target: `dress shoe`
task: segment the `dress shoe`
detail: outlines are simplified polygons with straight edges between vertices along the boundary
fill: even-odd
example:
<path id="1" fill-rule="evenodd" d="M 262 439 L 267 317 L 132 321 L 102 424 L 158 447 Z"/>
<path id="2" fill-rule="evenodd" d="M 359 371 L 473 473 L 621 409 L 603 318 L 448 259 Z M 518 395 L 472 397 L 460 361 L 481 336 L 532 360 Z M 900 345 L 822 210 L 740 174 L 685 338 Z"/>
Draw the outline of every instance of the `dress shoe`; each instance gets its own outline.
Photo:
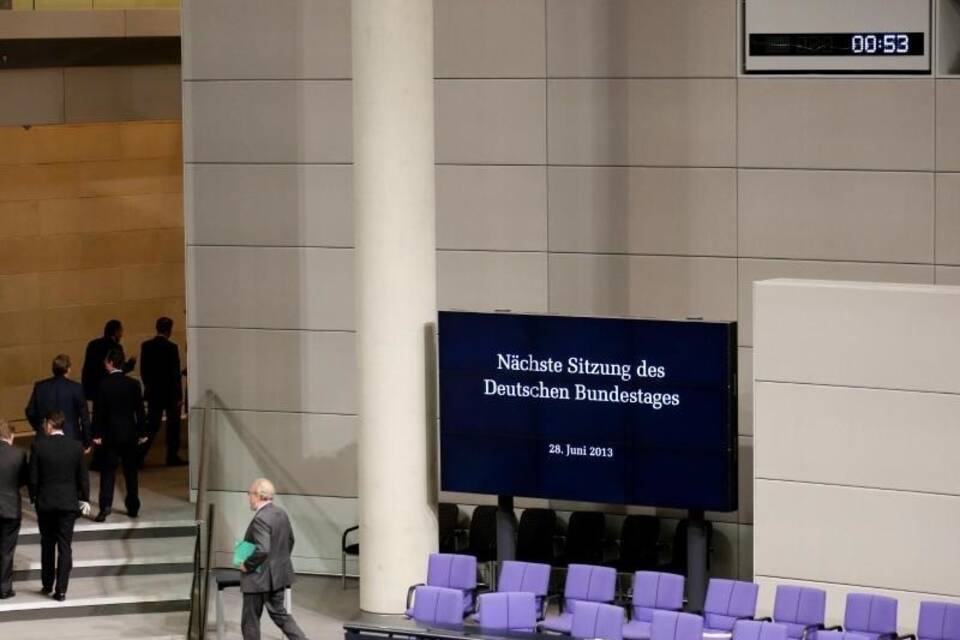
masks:
<path id="1" fill-rule="evenodd" d="M 128 515 L 129 518 L 134 519 L 138 518 L 139 512 L 137 511 L 129 511 L 127 515 Z"/>
<path id="2" fill-rule="evenodd" d="M 62 602 L 65 601 L 66 597 L 65 593 L 57 592 L 52 595 L 54 600 Z"/>
<path id="3" fill-rule="evenodd" d="M 52 587 L 42 587 L 40 591 L 41 594 L 46 595 L 50 595 L 52 592 Z"/>
<path id="4" fill-rule="evenodd" d="M 94 519 L 95 522 L 101 523 L 106 521 L 107 516 L 111 514 L 111 509 L 101 509 L 97 515 Z"/>
<path id="5" fill-rule="evenodd" d="M 0 593 L 0 600 L 14 597 L 16 595 L 15 591 L 11 589 L 11 590 L 8 591 L 3 593 Z"/>

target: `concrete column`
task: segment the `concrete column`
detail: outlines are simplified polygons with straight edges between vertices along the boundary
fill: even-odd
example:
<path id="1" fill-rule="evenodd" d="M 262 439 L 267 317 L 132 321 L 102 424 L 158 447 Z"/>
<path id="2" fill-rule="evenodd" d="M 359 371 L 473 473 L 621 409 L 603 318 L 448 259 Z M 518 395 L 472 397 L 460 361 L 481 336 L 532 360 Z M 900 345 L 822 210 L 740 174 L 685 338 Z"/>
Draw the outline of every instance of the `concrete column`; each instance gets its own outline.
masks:
<path id="1" fill-rule="evenodd" d="M 433 47 L 433 0 L 352 0 L 354 193 L 359 400 L 360 606 L 365 612 L 402 613 L 408 585 L 424 581 L 427 555 L 437 548 L 433 391 L 432 378 L 432 327 L 436 319 Z"/>

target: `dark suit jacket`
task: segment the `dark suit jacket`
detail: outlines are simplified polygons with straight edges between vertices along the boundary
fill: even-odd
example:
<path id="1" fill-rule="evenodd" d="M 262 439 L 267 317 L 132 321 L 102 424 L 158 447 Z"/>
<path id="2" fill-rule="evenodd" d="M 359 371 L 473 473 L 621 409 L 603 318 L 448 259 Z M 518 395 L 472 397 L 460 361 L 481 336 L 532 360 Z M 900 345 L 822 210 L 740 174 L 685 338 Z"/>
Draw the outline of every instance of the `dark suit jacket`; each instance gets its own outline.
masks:
<path id="1" fill-rule="evenodd" d="M 111 338 L 101 337 L 90 341 L 86 348 L 81 378 L 84 392 L 87 399 L 95 400 L 99 384 L 107 375 L 104 362 L 108 353 L 111 349 L 118 349 L 124 353 L 122 345 Z M 123 356 L 125 363 L 123 369 L 125 373 L 132 371 L 135 366 L 134 362 L 127 360 L 125 354 Z"/>
<path id="2" fill-rule="evenodd" d="M 282 509 L 269 502 L 257 512 L 246 531 L 243 539 L 256 545 L 256 550 L 245 563 L 251 571 L 242 575 L 241 588 L 244 593 L 260 593 L 276 591 L 290 586 L 295 580 L 291 559 L 291 555 L 294 545 L 294 537 L 288 516 Z"/>
<path id="3" fill-rule="evenodd" d="M 66 418 L 64 434 L 81 442 L 88 447 L 90 442 L 90 420 L 82 385 L 64 377 L 52 377 L 36 383 L 25 411 L 27 419 L 38 435 L 42 435 L 43 420 L 48 411 L 55 410 L 62 411 Z"/>
<path id="4" fill-rule="evenodd" d="M 141 346 L 140 357 L 140 376 L 144 386 L 144 396 L 147 401 L 165 403 L 177 402 L 182 399 L 181 376 L 181 370 L 179 352 L 177 345 L 165 337 L 158 335 L 150 340 L 143 342 Z"/>
<path id="5" fill-rule="evenodd" d="M 80 443 L 65 436 L 54 436 L 43 437 L 34 442 L 31 451 L 29 474 L 29 484 L 31 500 L 35 502 L 37 511 L 50 511 L 54 510 L 77 511 L 79 501 L 89 501 L 89 476 Z"/>
<path id="6" fill-rule="evenodd" d="M 19 488 L 27 484 L 28 476 L 28 470 L 26 452 L 13 446 L 8 445 L 4 442 L 0 442 L 0 518 L 11 519 L 21 519 L 21 499 Z"/>
<path id="7" fill-rule="evenodd" d="M 94 438 L 103 438 L 103 446 L 127 446 L 136 444 L 138 438 L 145 434 L 144 409 L 140 383 L 120 372 L 114 372 L 100 382 L 94 406 L 92 433 Z"/>

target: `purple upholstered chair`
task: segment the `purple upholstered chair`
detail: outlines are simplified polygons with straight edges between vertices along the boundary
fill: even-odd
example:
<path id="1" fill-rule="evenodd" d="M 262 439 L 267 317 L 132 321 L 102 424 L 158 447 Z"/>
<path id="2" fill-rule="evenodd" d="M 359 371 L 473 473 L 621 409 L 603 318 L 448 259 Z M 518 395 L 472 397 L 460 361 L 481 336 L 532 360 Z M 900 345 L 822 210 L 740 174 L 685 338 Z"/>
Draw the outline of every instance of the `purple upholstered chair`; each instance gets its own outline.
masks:
<path id="1" fill-rule="evenodd" d="M 891 597 L 861 593 L 849 593 L 846 598 L 844 620 L 843 627 L 829 630 L 842 630 L 848 633 L 855 633 L 865 636 L 870 640 L 879 640 L 883 638 L 894 638 L 897 633 L 897 600 Z M 822 632 L 817 632 L 817 640 L 822 640 L 820 636 Z"/>
<path id="2" fill-rule="evenodd" d="M 703 628 L 703 619 L 698 615 L 680 612 L 658 610 L 653 613 L 650 632 L 650 640 L 702 640 Z"/>
<path id="3" fill-rule="evenodd" d="M 731 632 L 738 619 L 751 619 L 755 616 L 758 593 L 758 585 L 752 582 L 737 581 L 727 579 L 711 578 L 708 585 L 704 607 L 704 615 L 705 631 L 712 632 Z"/>
<path id="4" fill-rule="evenodd" d="M 683 606 L 684 577 L 676 574 L 646 571 L 639 571 L 634 574 L 632 590 L 632 611 L 631 620 L 624 625 L 623 636 L 628 640 L 646 640 L 650 637 L 652 621 L 655 611 L 679 611 Z"/>
<path id="5" fill-rule="evenodd" d="M 415 588 L 414 603 L 411 613 L 411 617 L 418 622 L 424 624 L 461 625 L 463 620 L 463 602 L 462 593 L 459 589 L 422 585 Z"/>
<path id="6" fill-rule="evenodd" d="M 429 558 L 426 585 L 456 589 L 461 592 L 462 606 L 461 615 L 472 610 L 475 606 L 476 588 L 476 557 L 467 555 L 433 553 Z M 421 585 L 414 585 L 408 590 L 407 601 L 407 616 L 413 617 L 413 611 L 410 600 L 415 588 Z"/>
<path id="7" fill-rule="evenodd" d="M 537 610 L 535 594 L 529 592 L 496 592 L 483 594 L 478 597 L 478 621 L 481 628 L 485 630 L 534 632 L 537 620 Z"/>
<path id="8" fill-rule="evenodd" d="M 584 639 L 622 640 L 622 630 L 625 618 L 624 609 L 615 605 L 596 602 L 578 601 L 574 603 L 570 633 L 573 638 Z"/>
<path id="9" fill-rule="evenodd" d="M 916 635 L 912 638 L 916 640 L 960 640 L 960 605 L 950 603 L 931 601 L 921 601 L 919 616 Z"/>
<path id="10" fill-rule="evenodd" d="M 616 581 L 616 573 L 615 568 L 573 564 L 568 566 L 563 599 L 559 616 L 548 617 L 540 626 L 544 630 L 570 634 L 572 622 L 574 605 L 580 602 L 610 603 L 614 601 Z"/>
<path id="11" fill-rule="evenodd" d="M 833 630 L 820 630 L 816 632 L 816 640 L 870 640 L 870 636 L 860 633 L 848 632 Z"/>
<path id="12" fill-rule="evenodd" d="M 823 624 L 825 615 L 826 593 L 820 589 L 788 585 L 778 585 L 776 591 L 772 621 L 786 625 L 788 638 L 806 640 L 809 633 L 821 628 Z"/>
<path id="13" fill-rule="evenodd" d="M 742 619 L 735 621 L 732 631 L 732 640 L 787 640 L 787 627 L 782 624 L 771 622 Z"/>
<path id="14" fill-rule="evenodd" d="M 497 592 L 528 592 L 534 594 L 538 618 L 543 618 L 543 611 L 548 590 L 551 567 L 545 564 L 515 561 L 503 561 L 497 585 Z"/>

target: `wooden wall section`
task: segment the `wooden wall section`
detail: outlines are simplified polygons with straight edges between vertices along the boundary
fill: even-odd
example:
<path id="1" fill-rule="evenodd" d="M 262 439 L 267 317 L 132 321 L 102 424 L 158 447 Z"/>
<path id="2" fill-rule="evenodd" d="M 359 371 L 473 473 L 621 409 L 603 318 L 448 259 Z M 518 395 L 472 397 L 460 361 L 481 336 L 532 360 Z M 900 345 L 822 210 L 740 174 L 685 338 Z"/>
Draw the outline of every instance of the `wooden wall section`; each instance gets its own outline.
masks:
<path id="1" fill-rule="evenodd" d="M 185 352 L 184 260 L 181 129 L 180 122 L 129 122 L 98 124 L 0 128 L 0 416 L 26 429 L 23 413 L 33 382 L 49 375 L 51 358 L 62 351 L 73 358 L 73 378 L 79 380 L 86 341 L 101 334 L 104 323 L 115 316 L 124 322 L 126 334 L 123 343 L 128 353 L 138 353 L 140 342 L 154 334 L 154 320 L 163 314 L 175 319 L 174 338 Z"/>

